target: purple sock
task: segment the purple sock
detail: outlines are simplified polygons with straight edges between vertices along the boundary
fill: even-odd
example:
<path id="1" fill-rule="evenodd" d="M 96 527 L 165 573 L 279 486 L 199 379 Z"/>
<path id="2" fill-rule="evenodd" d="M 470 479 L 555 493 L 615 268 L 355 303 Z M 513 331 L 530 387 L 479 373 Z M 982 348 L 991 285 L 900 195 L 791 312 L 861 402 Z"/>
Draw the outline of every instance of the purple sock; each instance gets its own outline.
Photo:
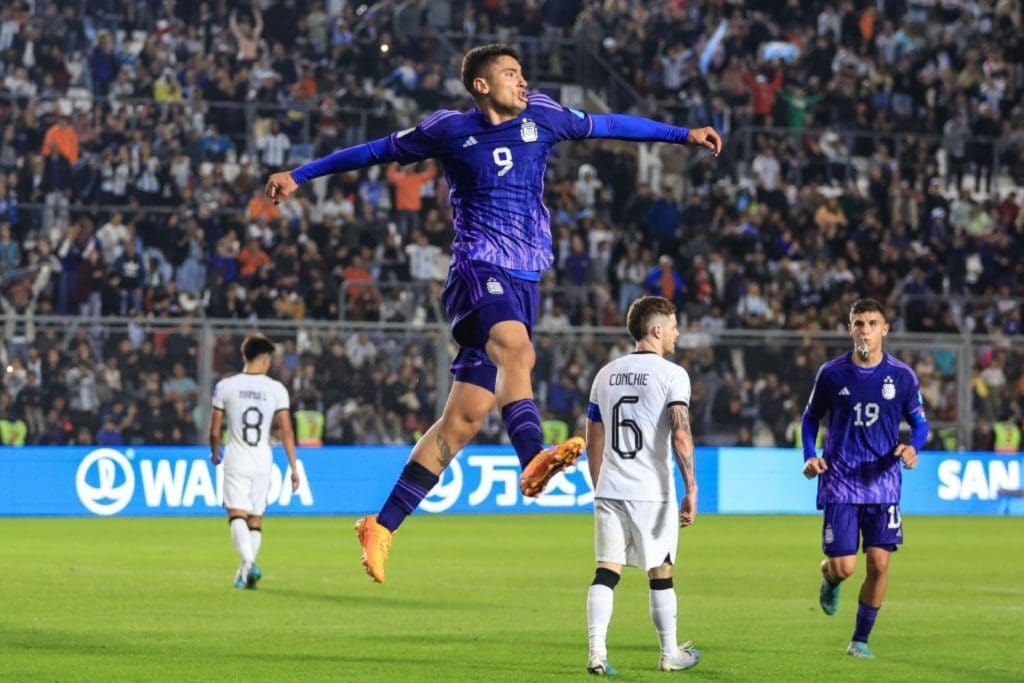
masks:
<path id="1" fill-rule="evenodd" d="M 431 472 L 419 464 L 411 461 L 404 468 L 393 489 L 377 516 L 377 522 L 394 533 L 407 516 L 411 514 L 439 480 L 439 476 Z"/>
<path id="2" fill-rule="evenodd" d="M 874 607 L 863 603 L 859 603 L 854 634 L 853 633 L 852 640 L 867 643 L 871 631 L 874 625 L 880 607 Z"/>
<path id="3" fill-rule="evenodd" d="M 502 417 L 509 437 L 515 449 L 522 468 L 526 466 L 543 447 L 539 411 L 535 402 L 532 398 L 526 398 L 508 404 L 502 410 Z"/>

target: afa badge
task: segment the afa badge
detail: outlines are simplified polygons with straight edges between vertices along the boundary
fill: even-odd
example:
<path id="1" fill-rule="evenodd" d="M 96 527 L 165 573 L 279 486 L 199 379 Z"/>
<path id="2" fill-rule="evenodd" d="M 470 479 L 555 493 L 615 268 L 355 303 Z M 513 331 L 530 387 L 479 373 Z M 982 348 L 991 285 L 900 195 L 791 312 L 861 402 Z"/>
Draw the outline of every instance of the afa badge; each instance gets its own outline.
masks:
<path id="1" fill-rule="evenodd" d="M 896 392 L 894 381 L 891 376 L 887 376 L 884 380 L 881 393 L 883 398 L 887 400 L 891 400 L 895 398 Z"/>
<path id="2" fill-rule="evenodd" d="M 524 142 L 532 142 L 538 140 L 538 130 L 535 122 L 526 118 L 521 125 L 521 137 Z"/>

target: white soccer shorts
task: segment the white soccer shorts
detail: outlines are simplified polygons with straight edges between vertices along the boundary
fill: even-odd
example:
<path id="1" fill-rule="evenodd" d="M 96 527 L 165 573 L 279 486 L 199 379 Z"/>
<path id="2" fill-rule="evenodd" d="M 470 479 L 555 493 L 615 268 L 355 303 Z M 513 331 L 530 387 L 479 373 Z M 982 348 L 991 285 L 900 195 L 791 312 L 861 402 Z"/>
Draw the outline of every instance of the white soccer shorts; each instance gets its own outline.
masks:
<path id="1" fill-rule="evenodd" d="M 595 525 L 595 554 L 597 562 L 605 562 L 642 567 L 646 572 L 667 562 L 676 563 L 679 532 L 678 505 L 673 501 L 633 501 L 597 498 L 594 503 Z"/>
<path id="2" fill-rule="evenodd" d="M 225 472 L 223 484 L 224 508 L 244 510 L 252 515 L 261 515 L 265 512 L 270 486 L 270 473 L 247 473 Z"/>

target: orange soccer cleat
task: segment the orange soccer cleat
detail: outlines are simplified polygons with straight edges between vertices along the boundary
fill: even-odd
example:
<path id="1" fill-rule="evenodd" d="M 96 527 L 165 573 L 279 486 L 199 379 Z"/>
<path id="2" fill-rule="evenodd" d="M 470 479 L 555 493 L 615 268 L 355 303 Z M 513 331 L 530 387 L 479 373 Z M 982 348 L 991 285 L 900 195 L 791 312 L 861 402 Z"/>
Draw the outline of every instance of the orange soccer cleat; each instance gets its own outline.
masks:
<path id="1" fill-rule="evenodd" d="M 393 532 L 378 523 L 376 515 L 369 515 L 359 519 L 354 526 L 357 537 L 363 549 L 361 562 L 369 576 L 377 583 L 383 583 L 385 579 L 384 563 L 388 558 L 393 536 Z"/>
<path id="2" fill-rule="evenodd" d="M 520 489 L 524 496 L 537 497 L 542 494 L 546 486 L 554 475 L 568 467 L 574 465 L 584 449 L 585 443 L 581 437 L 572 437 L 562 443 L 541 451 L 526 465 L 520 478 Z"/>

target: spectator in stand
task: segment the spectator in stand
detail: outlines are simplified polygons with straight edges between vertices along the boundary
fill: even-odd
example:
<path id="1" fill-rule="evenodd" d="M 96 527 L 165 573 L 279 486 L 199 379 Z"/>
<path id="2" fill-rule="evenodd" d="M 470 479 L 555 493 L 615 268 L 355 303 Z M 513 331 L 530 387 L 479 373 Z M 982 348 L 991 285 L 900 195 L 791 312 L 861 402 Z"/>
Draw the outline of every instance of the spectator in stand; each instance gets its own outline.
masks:
<path id="1" fill-rule="evenodd" d="M 124 253 L 114 262 L 112 270 L 119 278 L 120 301 L 120 314 L 140 312 L 142 308 L 142 301 L 143 293 L 142 288 L 146 275 L 146 270 L 142 256 L 137 253 L 135 240 L 130 239 L 124 243 Z"/>
<path id="2" fill-rule="evenodd" d="M 116 78 L 120 69 L 120 64 L 114 52 L 113 40 L 109 31 L 103 30 L 97 34 L 97 42 L 89 58 L 89 69 L 93 94 L 98 97 L 106 97 L 110 87 Z"/>
<path id="3" fill-rule="evenodd" d="M 395 207 L 398 217 L 398 227 L 400 234 L 404 237 L 410 235 L 412 230 L 420 228 L 422 224 L 421 212 L 423 207 L 422 196 L 422 186 L 433 181 L 436 176 L 436 167 L 433 161 L 423 162 L 425 167 L 418 171 L 393 163 L 387 167 L 386 178 L 395 189 Z"/>
<path id="4" fill-rule="evenodd" d="M 685 300 L 686 286 L 681 274 L 675 269 L 673 257 L 663 254 L 659 259 L 657 267 L 650 271 L 644 281 L 645 293 L 654 296 L 660 296 L 673 302 L 678 308 L 682 308 Z"/>
<path id="5" fill-rule="evenodd" d="M 277 120 L 273 120 L 268 131 L 263 135 L 256 138 L 256 147 L 259 151 L 262 163 L 269 168 L 284 168 L 291 142 L 287 134 L 282 131 L 280 124 Z"/>
<path id="6" fill-rule="evenodd" d="M 69 108 L 62 105 L 61 110 L 56 122 L 45 132 L 40 152 L 49 157 L 54 148 L 66 161 L 69 169 L 78 162 L 80 152 L 78 135 L 70 124 L 70 113 Z"/>
<path id="7" fill-rule="evenodd" d="M 776 96 L 782 87 L 783 83 L 783 70 L 780 61 L 773 66 L 771 78 L 762 72 L 755 76 L 752 72 L 749 63 L 743 73 L 743 79 L 752 94 L 752 108 L 753 114 L 752 123 L 757 126 L 773 126 L 772 114 Z"/>

